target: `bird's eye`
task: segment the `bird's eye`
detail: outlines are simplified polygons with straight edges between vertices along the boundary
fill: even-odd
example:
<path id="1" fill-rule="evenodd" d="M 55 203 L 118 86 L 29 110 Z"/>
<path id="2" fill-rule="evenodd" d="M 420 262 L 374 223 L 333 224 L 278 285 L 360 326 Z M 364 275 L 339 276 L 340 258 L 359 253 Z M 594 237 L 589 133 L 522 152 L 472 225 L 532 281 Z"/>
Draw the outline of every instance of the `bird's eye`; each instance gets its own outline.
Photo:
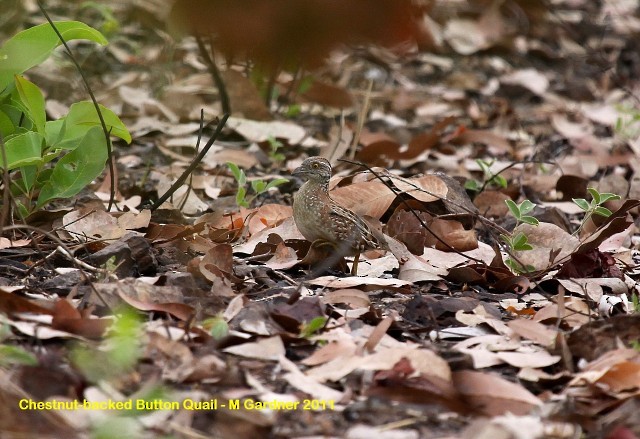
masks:
<path id="1" fill-rule="evenodd" d="M 315 170 L 316 169 L 319 167 L 319 164 L 317 163 L 313 163 L 312 166 Z"/>

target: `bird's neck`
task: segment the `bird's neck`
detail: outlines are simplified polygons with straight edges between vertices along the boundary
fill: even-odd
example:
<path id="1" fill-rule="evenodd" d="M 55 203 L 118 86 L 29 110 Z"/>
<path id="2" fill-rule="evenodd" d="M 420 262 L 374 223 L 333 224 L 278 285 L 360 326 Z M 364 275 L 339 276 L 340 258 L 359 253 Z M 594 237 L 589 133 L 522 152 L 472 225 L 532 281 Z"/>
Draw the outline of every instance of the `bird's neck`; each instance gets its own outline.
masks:
<path id="1" fill-rule="evenodd" d="M 302 191 L 304 189 L 309 190 L 319 191 L 327 195 L 328 195 L 329 184 L 329 180 L 323 180 L 311 179 L 305 182 L 301 188 Z"/>

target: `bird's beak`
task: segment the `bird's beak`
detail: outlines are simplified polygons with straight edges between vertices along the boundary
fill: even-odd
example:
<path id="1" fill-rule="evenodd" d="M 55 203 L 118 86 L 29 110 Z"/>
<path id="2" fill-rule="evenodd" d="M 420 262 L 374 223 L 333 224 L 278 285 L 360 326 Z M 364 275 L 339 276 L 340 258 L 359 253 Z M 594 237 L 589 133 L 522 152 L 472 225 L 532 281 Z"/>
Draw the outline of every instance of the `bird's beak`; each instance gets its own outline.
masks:
<path id="1" fill-rule="evenodd" d="M 292 176 L 297 177 L 302 177 L 302 176 L 306 175 L 306 171 L 301 167 L 303 166 L 298 166 L 291 174 Z"/>

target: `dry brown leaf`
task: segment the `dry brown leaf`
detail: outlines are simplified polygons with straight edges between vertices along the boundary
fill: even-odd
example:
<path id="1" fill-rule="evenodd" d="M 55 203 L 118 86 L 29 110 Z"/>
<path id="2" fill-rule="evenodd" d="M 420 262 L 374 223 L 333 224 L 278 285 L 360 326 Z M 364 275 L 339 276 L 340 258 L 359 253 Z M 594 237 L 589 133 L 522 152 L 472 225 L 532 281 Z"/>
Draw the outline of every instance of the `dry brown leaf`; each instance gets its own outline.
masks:
<path id="1" fill-rule="evenodd" d="M 350 305 L 351 308 L 355 309 L 368 307 L 370 304 L 369 296 L 367 294 L 360 290 L 348 288 L 325 292 L 322 298 L 323 303 L 328 304 L 344 303 Z"/>
<path id="2" fill-rule="evenodd" d="M 544 347 L 549 347 L 555 340 L 557 335 L 557 331 L 551 329 L 545 325 L 535 321 L 523 318 L 518 318 L 507 323 L 507 326 L 520 336 L 533 341 L 538 344 Z"/>
<path id="3" fill-rule="evenodd" d="M 250 342 L 226 348 L 222 351 L 243 357 L 264 360 L 277 361 L 280 357 L 285 355 L 285 347 L 279 335 L 267 338 L 262 338 L 255 342 Z"/>
<path id="4" fill-rule="evenodd" d="M 330 192 L 331 197 L 340 205 L 351 210 L 360 215 L 367 215 L 372 217 L 378 219 L 384 214 L 396 197 L 396 195 L 383 183 L 377 180 L 357 183 L 347 186 L 336 188 Z"/>
<path id="5" fill-rule="evenodd" d="M 408 179 L 388 174 L 388 175 L 393 183 L 401 192 L 411 196 L 419 201 L 428 202 L 432 202 L 446 197 L 448 192 L 448 188 L 446 184 L 442 179 L 435 175 L 428 175 L 421 177 Z"/>
<path id="6" fill-rule="evenodd" d="M 533 226 L 526 224 L 522 224 L 515 228 L 513 234 L 524 233 L 528 238 L 528 242 L 533 246 L 533 250 L 519 251 L 514 252 L 518 261 L 522 263 L 526 266 L 530 265 L 536 270 L 543 270 L 549 267 L 555 262 L 560 261 L 568 256 L 575 251 L 579 244 L 578 239 L 556 225 L 549 223 L 540 222 L 538 226 Z M 551 261 L 551 256 L 557 253 L 556 257 Z"/>
<path id="7" fill-rule="evenodd" d="M 523 387 L 517 384 L 508 381 L 493 374 L 466 370 L 453 373 L 454 384 L 459 393 L 467 398 L 468 402 L 480 412 L 489 416 L 497 416 L 510 412 L 517 415 L 523 415 L 528 413 L 534 408 L 541 406 L 542 402 L 535 396 Z"/>

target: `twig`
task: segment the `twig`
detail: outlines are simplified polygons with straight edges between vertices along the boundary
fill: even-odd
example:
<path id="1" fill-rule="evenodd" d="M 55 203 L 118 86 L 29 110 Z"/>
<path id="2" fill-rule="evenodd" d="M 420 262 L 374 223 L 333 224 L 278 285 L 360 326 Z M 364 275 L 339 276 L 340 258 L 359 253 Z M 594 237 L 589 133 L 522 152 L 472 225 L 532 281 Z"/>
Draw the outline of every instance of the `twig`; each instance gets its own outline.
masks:
<path id="1" fill-rule="evenodd" d="M 44 8 L 39 0 L 37 0 L 38 6 L 65 48 L 67 54 L 78 71 L 95 108 L 105 137 L 108 156 L 108 164 L 110 171 L 110 196 L 107 211 L 110 211 L 115 199 L 115 172 L 112 158 L 113 154 L 110 138 L 110 130 L 108 130 L 103 116 L 96 98 L 82 69 L 73 54 L 70 48 Z"/>
<path id="2" fill-rule="evenodd" d="M 9 174 L 7 157 L 6 152 L 6 147 L 2 133 L 0 133 L 0 150 L 2 157 L 2 168 L 3 176 L 2 174 L 3 186 L 3 195 L 2 193 L 3 204 L 0 219 L 0 238 L 3 233 L 4 224 L 5 225 L 10 212 L 10 181 Z"/>
<path id="3" fill-rule="evenodd" d="M 213 44 L 210 37 L 209 42 L 210 51 L 207 49 L 200 35 L 196 35 L 196 40 L 200 53 L 204 60 L 207 66 L 215 84 L 218 90 L 223 114 L 231 114 L 231 109 L 230 100 L 226 86 L 219 70 L 212 56 L 213 52 Z"/>
<path id="4" fill-rule="evenodd" d="M 159 207 L 185 182 L 188 177 L 198 165 L 215 142 L 220 134 L 230 114 L 226 113 L 219 122 L 213 135 L 205 145 L 200 153 L 195 157 L 191 163 L 169 189 L 149 208 L 153 211 Z"/>
<path id="5" fill-rule="evenodd" d="M 368 111 L 369 110 L 371 94 L 373 86 L 373 79 L 370 79 L 366 93 L 364 99 L 361 111 L 358 118 L 358 123 L 354 135 L 349 155 L 350 160 L 354 160 L 357 146 L 359 142 L 361 133 L 363 128 Z"/>

